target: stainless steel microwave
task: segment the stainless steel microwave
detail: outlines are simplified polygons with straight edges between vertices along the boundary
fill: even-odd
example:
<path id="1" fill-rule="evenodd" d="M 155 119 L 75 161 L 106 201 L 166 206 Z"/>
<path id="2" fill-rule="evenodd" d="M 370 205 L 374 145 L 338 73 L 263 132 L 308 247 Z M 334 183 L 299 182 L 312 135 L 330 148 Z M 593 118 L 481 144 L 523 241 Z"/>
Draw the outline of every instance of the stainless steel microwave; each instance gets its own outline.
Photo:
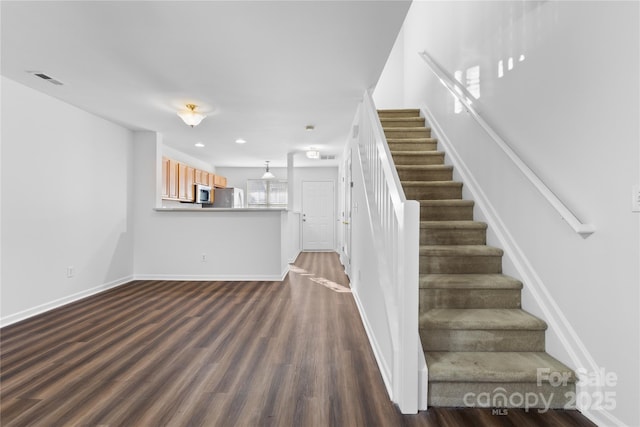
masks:
<path id="1" fill-rule="evenodd" d="M 213 192 L 211 187 L 204 185 L 199 184 L 195 184 L 195 192 L 194 190 L 195 198 L 195 203 L 213 203 Z"/>

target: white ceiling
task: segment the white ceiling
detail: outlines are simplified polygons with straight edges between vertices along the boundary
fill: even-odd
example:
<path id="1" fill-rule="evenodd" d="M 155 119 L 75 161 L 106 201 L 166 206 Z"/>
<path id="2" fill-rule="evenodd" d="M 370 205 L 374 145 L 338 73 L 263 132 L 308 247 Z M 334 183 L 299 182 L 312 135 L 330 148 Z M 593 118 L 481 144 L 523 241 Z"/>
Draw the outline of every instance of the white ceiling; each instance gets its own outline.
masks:
<path id="1" fill-rule="evenodd" d="M 285 166 L 288 152 L 297 152 L 315 146 L 324 154 L 341 154 L 359 101 L 366 89 L 375 85 L 402 24 L 411 1 L 67 1 L 1 1 L 1 69 L 4 76 L 134 130 L 152 130 L 162 133 L 165 144 L 217 166 L 259 166 L 269 159 L 274 166 Z M 209 116 L 196 128 L 187 127 L 175 114 L 187 103 L 195 103 Z M 42 72 L 62 82 L 58 87 L 36 77 L 26 71 Z M 295 158 L 296 165 L 328 165 L 336 162 L 306 160 L 300 155 Z M 307 123 L 316 126 L 315 132 L 305 132 Z M 238 137 L 248 141 L 243 145 L 233 143 Z M 203 142 L 206 148 L 195 148 L 195 142 Z"/>

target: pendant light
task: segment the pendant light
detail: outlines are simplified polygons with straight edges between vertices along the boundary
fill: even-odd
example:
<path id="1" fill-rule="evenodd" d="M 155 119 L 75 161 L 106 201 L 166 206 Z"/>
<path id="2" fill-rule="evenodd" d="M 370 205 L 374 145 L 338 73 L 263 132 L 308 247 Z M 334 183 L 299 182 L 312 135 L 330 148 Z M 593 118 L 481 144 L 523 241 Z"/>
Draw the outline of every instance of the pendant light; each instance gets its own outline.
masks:
<path id="1" fill-rule="evenodd" d="M 188 125 L 192 127 L 197 126 L 206 116 L 206 115 L 196 111 L 197 105 L 193 104 L 186 104 L 186 110 L 181 111 L 177 113 L 180 118 Z"/>
<path id="2" fill-rule="evenodd" d="M 275 177 L 275 175 L 269 171 L 269 161 L 266 161 L 266 170 L 264 174 L 262 175 L 262 179 L 274 179 Z"/>

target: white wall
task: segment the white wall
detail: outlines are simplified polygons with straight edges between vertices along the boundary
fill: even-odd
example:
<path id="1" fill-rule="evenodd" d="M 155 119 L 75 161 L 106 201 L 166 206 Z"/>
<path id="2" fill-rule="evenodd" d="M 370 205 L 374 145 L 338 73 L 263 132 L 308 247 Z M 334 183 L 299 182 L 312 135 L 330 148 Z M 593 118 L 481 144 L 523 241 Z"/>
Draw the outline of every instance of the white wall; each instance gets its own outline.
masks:
<path id="1" fill-rule="evenodd" d="M 403 66 L 404 92 L 403 107 L 426 107 L 433 115 L 444 134 L 449 139 L 505 227 L 499 232 L 517 244 L 505 258 L 505 272 L 518 276 L 525 272 L 530 279 L 523 293 L 523 306 L 551 323 L 547 336 L 547 351 L 574 367 L 592 361 L 595 366 L 618 375 L 617 385 L 604 390 L 616 393 L 616 409 L 601 413 L 592 405 L 584 408 L 590 417 L 606 426 L 621 422 L 631 425 L 640 425 L 637 403 L 639 398 L 639 304 L 640 214 L 630 212 L 631 186 L 640 182 L 639 81 L 639 3 L 633 2 L 433 2 L 414 2 L 404 25 L 403 62 L 381 77 L 381 83 Z M 521 157 L 584 222 L 596 224 L 597 232 L 585 240 L 572 231 L 496 148 L 466 113 L 454 114 L 452 97 L 430 72 L 416 52 L 425 50 L 450 74 L 479 64 L 481 93 L 474 105 Z M 489 235 L 490 244 L 501 244 L 495 229 Z M 504 62 L 504 77 L 498 77 L 498 61 Z M 380 96 L 379 104 L 397 102 Z M 508 70 L 509 57 L 514 59 L 512 70 Z M 476 212 L 481 220 L 487 212 Z M 523 260 L 530 265 L 516 265 Z"/>
<path id="2" fill-rule="evenodd" d="M 2 165 L 1 169 L 2 179 L 2 234 L 1 319 L 3 325 L 10 323 L 131 279 L 133 272 L 131 214 L 132 136 L 128 130 L 67 104 L 2 77 Z M 74 268 L 74 277 L 66 278 L 69 265 Z"/>
<path id="3" fill-rule="evenodd" d="M 378 109 L 386 109 L 403 108 L 404 102 L 404 64 L 405 52 L 404 47 L 405 43 L 404 36 L 404 29 L 401 29 L 396 39 L 395 43 L 381 75 L 376 85 L 373 97 L 375 104 Z"/>
<path id="4" fill-rule="evenodd" d="M 209 163 L 175 149 L 166 145 L 162 144 L 162 156 L 164 156 L 184 163 L 195 168 L 209 172 L 215 173 L 215 168 Z"/>

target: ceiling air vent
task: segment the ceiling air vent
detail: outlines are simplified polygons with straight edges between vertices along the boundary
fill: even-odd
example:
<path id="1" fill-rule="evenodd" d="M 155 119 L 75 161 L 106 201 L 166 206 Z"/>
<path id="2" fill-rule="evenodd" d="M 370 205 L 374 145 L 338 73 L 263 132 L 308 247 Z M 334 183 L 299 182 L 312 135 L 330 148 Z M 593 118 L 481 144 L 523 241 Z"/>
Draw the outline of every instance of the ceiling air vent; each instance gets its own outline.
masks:
<path id="1" fill-rule="evenodd" d="M 337 157 L 334 155 L 321 155 L 320 158 L 322 160 L 333 160 Z"/>
<path id="2" fill-rule="evenodd" d="M 57 85 L 63 85 L 63 83 L 58 80 L 57 80 L 46 74 L 40 72 L 36 72 L 30 71 L 29 73 L 46 81 L 52 84 Z"/>

